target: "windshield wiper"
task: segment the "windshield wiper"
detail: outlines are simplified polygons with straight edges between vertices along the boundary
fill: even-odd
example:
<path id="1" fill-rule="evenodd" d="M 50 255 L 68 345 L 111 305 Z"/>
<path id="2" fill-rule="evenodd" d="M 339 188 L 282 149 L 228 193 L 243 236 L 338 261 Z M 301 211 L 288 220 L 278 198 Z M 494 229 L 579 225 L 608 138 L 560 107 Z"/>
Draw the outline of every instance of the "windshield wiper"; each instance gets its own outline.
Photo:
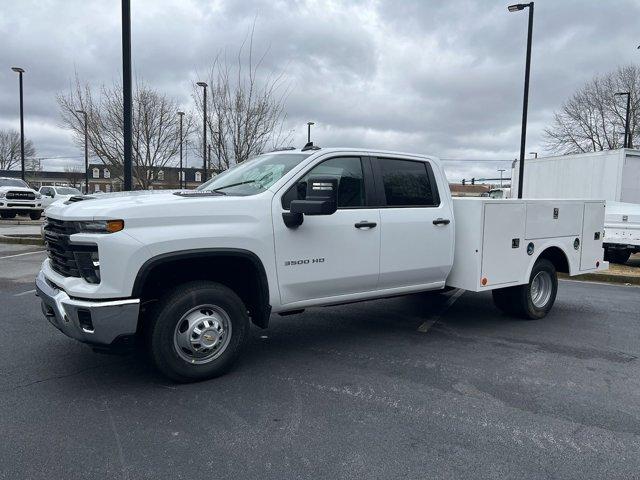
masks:
<path id="1" fill-rule="evenodd" d="M 224 194 L 226 193 L 220 191 L 223 189 L 225 189 L 237 186 L 247 184 L 254 183 L 258 180 L 247 180 L 249 181 L 245 181 L 231 184 L 222 186 L 212 190 L 213 191 Z"/>

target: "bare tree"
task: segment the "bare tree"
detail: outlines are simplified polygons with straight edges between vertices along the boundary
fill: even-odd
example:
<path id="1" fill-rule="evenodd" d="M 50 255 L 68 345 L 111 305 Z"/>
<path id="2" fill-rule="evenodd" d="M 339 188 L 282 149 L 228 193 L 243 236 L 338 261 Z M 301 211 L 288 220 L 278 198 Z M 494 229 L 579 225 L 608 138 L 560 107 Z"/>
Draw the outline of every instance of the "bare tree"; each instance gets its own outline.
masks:
<path id="1" fill-rule="evenodd" d="M 640 69 L 632 64 L 604 75 L 595 77 L 581 88 L 563 105 L 561 110 L 555 113 L 553 124 L 544 131 L 547 149 L 553 152 L 564 154 L 606 150 L 624 147 L 624 139 L 626 108 L 626 97 L 615 96 L 615 92 L 631 92 L 630 113 L 630 144 L 634 144 L 633 138 L 638 134 L 640 115 L 639 103 L 640 83 Z"/>
<path id="2" fill-rule="evenodd" d="M 68 93 L 58 95 L 58 102 L 64 126 L 73 130 L 75 142 L 80 146 L 84 146 L 84 116 L 78 110 L 87 111 L 89 147 L 91 154 L 99 158 L 112 171 L 112 175 L 122 179 L 124 151 L 123 142 L 123 107 L 122 88 L 117 84 L 101 87 L 97 92 L 87 84 L 81 84 L 77 76 Z M 178 105 L 175 100 L 161 93 L 142 82 L 138 82 L 134 91 L 133 106 L 133 176 L 139 188 L 148 189 L 155 181 L 154 171 L 175 164 L 180 142 L 179 130 Z M 191 116 L 185 115 L 183 130 L 185 137 L 189 133 L 191 126 Z"/>
<path id="3" fill-rule="evenodd" d="M 284 126 L 286 118 L 285 105 L 289 89 L 283 73 L 263 73 L 262 68 L 268 49 L 256 60 L 254 56 L 253 35 L 253 28 L 238 50 L 234 60 L 230 60 L 225 53 L 218 54 L 214 60 L 208 76 L 209 91 L 207 98 L 207 143 L 212 146 L 212 151 L 209 168 L 217 169 L 219 163 L 223 169 L 271 149 L 291 145 L 292 131 L 286 131 Z M 193 95 L 201 120 L 203 113 L 203 96 L 200 87 L 194 87 Z M 195 129 L 198 133 L 200 147 L 197 154 L 202 158 L 202 127 Z"/>
<path id="4" fill-rule="evenodd" d="M 10 170 L 14 168 L 20 168 L 21 159 L 20 142 L 20 133 L 14 130 L 0 130 L 0 170 Z M 27 159 L 35 156 L 36 152 L 35 148 L 31 140 L 25 139 L 25 164 Z"/>
<path id="5" fill-rule="evenodd" d="M 64 168 L 66 180 L 69 186 L 76 188 L 81 189 L 83 181 L 84 175 L 84 168 L 76 165 L 72 166 L 68 166 Z"/>

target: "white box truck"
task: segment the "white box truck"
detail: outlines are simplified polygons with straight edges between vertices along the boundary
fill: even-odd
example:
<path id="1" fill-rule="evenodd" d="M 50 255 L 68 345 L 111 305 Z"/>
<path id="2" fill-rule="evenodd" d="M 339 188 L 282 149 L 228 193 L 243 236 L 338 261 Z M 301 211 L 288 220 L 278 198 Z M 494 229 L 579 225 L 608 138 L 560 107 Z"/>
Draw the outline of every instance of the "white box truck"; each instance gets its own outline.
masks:
<path id="1" fill-rule="evenodd" d="M 640 150 L 632 149 L 618 149 L 606 151 L 530 159 L 525 160 L 523 198 L 543 199 L 550 198 L 577 199 L 602 199 L 606 200 L 604 247 L 607 260 L 617 263 L 625 263 L 631 254 L 640 251 Z M 513 197 L 518 195 L 519 162 L 514 162 L 512 173 Z"/>

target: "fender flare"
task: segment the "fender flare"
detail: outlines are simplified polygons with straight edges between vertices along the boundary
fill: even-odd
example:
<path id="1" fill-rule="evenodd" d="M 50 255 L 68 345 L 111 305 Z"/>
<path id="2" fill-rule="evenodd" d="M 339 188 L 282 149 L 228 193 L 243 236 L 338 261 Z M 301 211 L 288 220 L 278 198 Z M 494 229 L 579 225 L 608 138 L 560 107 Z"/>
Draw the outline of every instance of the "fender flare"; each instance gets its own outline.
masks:
<path id="1" fill-rule="evenodd" d="M 151 271 L 155 268 L 166 263 L 182 260 L 198 258 L 224 257 L 229 258 L 240 258 L 251 261 L 258 273 L 258 283 L 260 287 L 258 294 L 259 304 L 263 307 L 257 312 L 253 312 L 252 321 L 257 325 L 263 328 L 266 328 L 271 310 L 269 299 L 269 283 L 263 263 L 257 255 L 249 250 L 229 248 L 205 248 L 201 249 L 195 249 L 183 250 L 156 255 L 145 261 L 138 271 L 132 289 L 132 297 L 137 298 L 141 297 L 145 283 Z"/>

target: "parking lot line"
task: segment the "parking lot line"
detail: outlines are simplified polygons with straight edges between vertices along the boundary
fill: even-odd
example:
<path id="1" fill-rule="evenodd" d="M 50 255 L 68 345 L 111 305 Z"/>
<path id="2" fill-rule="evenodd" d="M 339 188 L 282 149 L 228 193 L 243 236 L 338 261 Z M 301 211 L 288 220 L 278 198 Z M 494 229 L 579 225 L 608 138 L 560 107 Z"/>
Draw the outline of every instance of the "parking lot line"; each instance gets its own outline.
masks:
<path id="1" fill-rule="evenodd" d="M 462 289 L 458 289 L 446 302 L 441 310 L 432 318 L 424 322 L 418 327 L 418 331 L 422 333 L 427 333 L 432 326 L 437 323 L 440 319 L 466 291 Z"/>
<path id="2" fill-rule="evenodd" d="M 28 255 L 45 252 L 45 251 L 43 248 L 42 250 L 38 250 L 33 252 L 29 252 L 11 255 L 4 256 L 0 256 L 0 260 L 3 259 L 5 259 L 17 257 L 21 256 Z"/>
<path id="3" fill-rule="evenodd" d="M 35 289 L 34 289 L 20 293 L 12 295 L 15 297 L 25 296 L 23 295 L 31 294 L 35 293 Z"/>

